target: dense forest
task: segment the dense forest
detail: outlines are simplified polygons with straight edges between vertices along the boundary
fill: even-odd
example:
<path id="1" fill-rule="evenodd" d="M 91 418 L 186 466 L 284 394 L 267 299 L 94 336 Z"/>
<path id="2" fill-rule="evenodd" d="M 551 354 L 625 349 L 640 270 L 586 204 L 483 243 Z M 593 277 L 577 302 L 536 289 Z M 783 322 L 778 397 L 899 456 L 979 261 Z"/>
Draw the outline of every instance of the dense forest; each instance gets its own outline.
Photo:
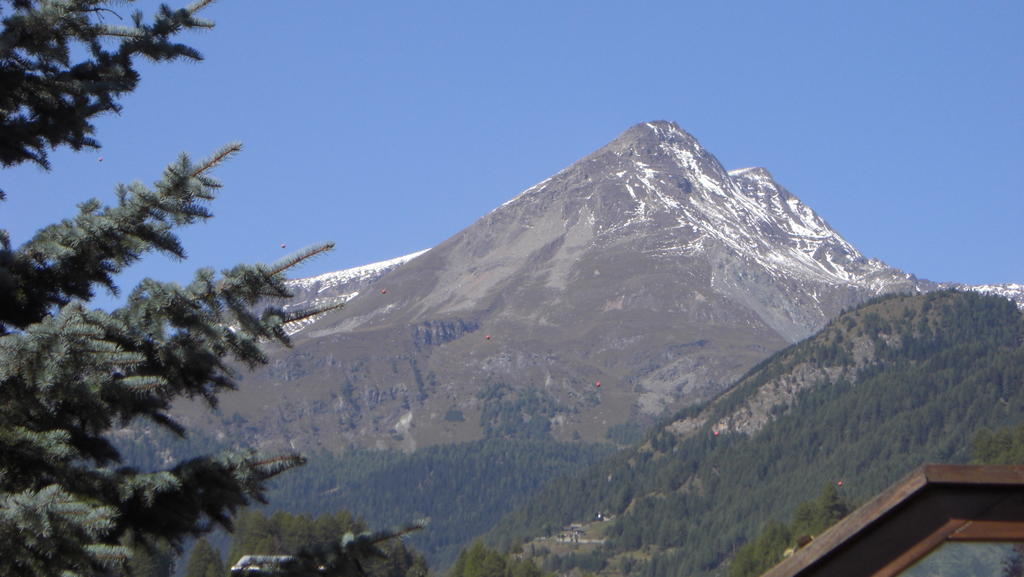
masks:
<path id="1" fill-rule="evenodd" d="M 756 577 L 780 562 L 788 553 L 805 544 L 851 512 L 852 507 L 840 494 L 836 484 L 826 484 L 816 499 L 803 502 L 797 507 L 788 523 L 769 521 L 762 529 L 760 534 L 738 549 L 729 564 L 728 577 Z"/>
<path id="2" fill-rule="evenodd" d="M 407 538 L 409 543 L 424 554 L 432 567 L 442 570 L 454 562 L 459 551 L 493 526 L 501 517 L 523 503 L 546 483 L 585 469 L 614 452 L 611 444 L 560 443 L 548 440 L 488 439 L 469 443 L 428 447 L 411 454 L 392 451 L 376 451 L 354 448 L 339 456 L 326 453 L 310 455 L 305 465 L 289 472 L 269 484 L 267 511 L 313 514 L 346 510 L 362 517 L 374 529 L 427 518 L 428 526 Z M 125 437 L 119 444 L 131 463 L 140 468 L 155 467 L 165 458 L 212 452 L 225 448 L 208 439 L 193 435 L 186 440 L 175 440 L 166 435 L 151 434 L 143 437 Z M 212 537 L 215 544 L 223 548 L 227 538 L 222 535 Z"/>
<path id="3" fill-rule="evenodd" d="M 772 523 L 778 523 L 823 485 L 841 485 L 840 495 L 846 502 L 862 502 L 924 462 L 965 462 L 970 459 L 970 441 L 979 431 L 1016 425 L 1024 420 L 1024 325 L 1020 311 L 1005 299 L 958 292 L 939 292 L 925 295 L 885 297 L 840 316 L 819 334 L 777 354 L 751 371 L 729 394 L 708 405 L 683 411 L 652 431 L 642 447 L 613 457 L 570 482 L 548 487 L 524 507 L 506 517 L 489 537 L 492 542 L 507 545 L 550 533 L 553 528 L 591 518 L 596 510 L 616 515 L 616 521 L 605 531 L 606 541 L 594 554 L 602 561 L 587 560 L 589 568 L 659 577 L 708 574 L 721 569 L 734 552 Z M 777 405 L 767 426 L 752 434 L 729 432 L 717 434 L 712 425 L 741 407 L 760 387 L 778 378 L 796 375 L 807 365 L 832 368 L 833 380 L 824 379 L 803 390 L 792 403 Z M 668 424 L 697 414 L 706 417 L 703 428 L 690 435 L 675 434 Z"/>
<path id="4" fill-rule="evenodd" d="M 395 525 L 421 518 L 430 519 L 427 527 L 409 537 L 409 542 L 427 556 L 432 567 L 443 569 L 453 562 L 460 549 L 489 529 L 505 514 L 513 510 L 548 482 L 579 471 L 600 461 L 615 450 L 609 445 L 586 445 L 534 440 L 490 439 L 461 444 L 429 447 L 411 454 L 362 450 L 350 451 L 341 456 L 326 454 L 312 456 L 305 466 L 272 483 L 268 494 L 273 508 L 294 512 L 312 513 L 346 508 L 363 517 L 374 527 Z"/>
<path id="5" fill-rule="evenodd" d="M 827 484 L 817 499 L 801 503 L 796 509 L 789 524 L 773 521 L 766 524 L 759 535 L 739 549 L 729 564 L 728 577 L 756 577 L 778 563 L 787 555 L 840 520 L 852 510 L 851 506 L 840 497 L 838 488 Z M 1024 465 L 1024 425 L 996 430 L 982 429 L 974 437 L 971 443 L 971 464 L 1002 465 Z M 967 561 L 986 567 L 985 562 L 977 563 L 979 559 L 964 559 L 969 556 L 961 552 L 958 559 L 940 559 L 949 569 L 936 573 L 943 575 L 991 575 L 991 573 L 973 573 Z M 1020 567 L 1009 567 L 1005 575 L 1021 575 Z M 1007 558 L 1021 560 L 1021 545 L 1015 545 L 1016 555 Z M 983 549 L 980 556 L 982 561 L 989 552 Z M 914 571 L 914 575 L 926 575 L 933 574 Z"/>
<path id="6" fill-rule="evenodd" d="M 547 573 L 538 568 L 532 560 L 523 557 L 521 552 L 514 551 L 504 554 L 496 550 L 488 548 L 480 541 L 476 541 L 469 547 L 463 550 L 448 573 L 448 577 L 553 577 L 553 573 Z"/>
<path id="7" fill-rule="evenodd" d="M 979 464 L 1002 465 L 1013 465 L 1024 464 L 1024 424 L 1013 427 L 1007 427 L 994 431 L 987 429 L 981 429 L 973 439 L 971 448 L 972 456 L 972 463 Z"/>

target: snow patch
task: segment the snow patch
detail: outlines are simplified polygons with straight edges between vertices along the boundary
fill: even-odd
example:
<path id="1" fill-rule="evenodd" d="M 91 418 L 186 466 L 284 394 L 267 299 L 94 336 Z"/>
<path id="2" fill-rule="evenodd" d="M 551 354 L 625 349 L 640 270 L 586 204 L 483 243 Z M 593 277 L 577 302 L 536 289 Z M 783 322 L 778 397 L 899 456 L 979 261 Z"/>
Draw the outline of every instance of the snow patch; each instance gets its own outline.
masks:
<path id="1" fill-rule="evenodd" d="M 1024 310 L 1024 284 L 1014 283 L 1003 283 L 1001 284 L 967 285 L 959 285 L 963 289 L 983 294 L 1001 296 L 1014 302 L 1020 310 Z"/>
<path id="2" fill-rule="evenodd" d="M 318 293 L 322 293 L 334 287 L 356 279 L 372 277 L 381 274 L 385 271 L 404 264 L 425 253 L 430 249 L 427 249 L 399 257 L 366 265 L 323 274 L 311 277 L 290 280 L 286 283 L 291 290 L 308 290 L 316 288 Z"/>
<path id="3" fill-rule="evenodd" d="M 308 309 L 331 303 L 347 303 L 361 294 L 357 291 L 335 295 L 329 294 L 345 284 L 355 281 L 371 282 L 385 273 L 406 263 L 427 252 L 429 248 L 400 257 L 343 270 L 305 278 L 285 281 L 289 289 L 296 292 L 304 292 L 315 291 L 316 296 L 302 300 L 289 301 L 282 306 L 285 311 Z M 324 313 L 287 324 L 285 330 L 288 335 L 294 335 L 306 329 L 328 313 Z"/>

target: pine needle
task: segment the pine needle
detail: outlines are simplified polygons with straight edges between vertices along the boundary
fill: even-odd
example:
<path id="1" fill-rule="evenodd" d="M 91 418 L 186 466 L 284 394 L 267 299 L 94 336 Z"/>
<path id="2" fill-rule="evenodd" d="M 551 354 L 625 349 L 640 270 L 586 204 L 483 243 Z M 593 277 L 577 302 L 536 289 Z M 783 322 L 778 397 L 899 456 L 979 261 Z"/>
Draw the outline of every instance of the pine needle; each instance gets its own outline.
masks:
<path id="1" fill-rule="evenodd" d="M 199 0 L 186 7 L 186 9 L 190 14 L 194 14 L 212 4 L 216 0 Z"/>
<path id="2" fill-rule="evenodd" d="M 269 271 L 271 275 L 277 275 L 293 267 L 306 260 L 316 256 L 330 251 L 335 248 L 335 243 L 331 242 L 327 242 L 314 245 L 299 250 L 271 264 Z"/>
<path id="3" fill-rule="evenodd" d="M 200 164 L 191 174 L 192 178 L 197 177 L 211 169 L 225 160 L 230 156 L 235 154 L 241 151 L 242 147 L 241 143 L 236 142 L 226 145 Z"/>

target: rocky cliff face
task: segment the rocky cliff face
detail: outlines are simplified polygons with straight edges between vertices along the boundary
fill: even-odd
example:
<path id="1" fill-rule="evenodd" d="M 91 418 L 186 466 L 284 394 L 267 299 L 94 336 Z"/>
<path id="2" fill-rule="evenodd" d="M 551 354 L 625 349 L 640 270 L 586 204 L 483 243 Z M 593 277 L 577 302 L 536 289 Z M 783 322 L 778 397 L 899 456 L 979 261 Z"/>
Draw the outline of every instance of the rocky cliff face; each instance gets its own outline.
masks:
<path id="1" fill-rule="evenodd" d="M 517 427 L 559 438 L 599 441 L 610 426 L 641 421 L 716 394 L 769 353 L 811 334 L 839 311 L 883 292 L 929 290 L 935 286 L 862 255 L 761 167 L 727 171 L 695 139 L 671 122 L 635 125 L 611 143 L 510 200 L 442 244 L 365 281 L 345 307 L 295 332 L 293 349 L 273 352 L 271 366 L 246 380 L 242 393 L 224 398 L 222 420 L 186 410 L 190 419 L 235 434 L 255 435 L 263 443 L 338 449 L 352 443 L 413 449 L 419 445 L 479 438 L 488 429 L 516 436 Z M 302 283 L 303 298 L 354 293 L 353 286 L 321 277 Z M 505 425 L 497 429 L 481 426 L 499 417 Z"/>

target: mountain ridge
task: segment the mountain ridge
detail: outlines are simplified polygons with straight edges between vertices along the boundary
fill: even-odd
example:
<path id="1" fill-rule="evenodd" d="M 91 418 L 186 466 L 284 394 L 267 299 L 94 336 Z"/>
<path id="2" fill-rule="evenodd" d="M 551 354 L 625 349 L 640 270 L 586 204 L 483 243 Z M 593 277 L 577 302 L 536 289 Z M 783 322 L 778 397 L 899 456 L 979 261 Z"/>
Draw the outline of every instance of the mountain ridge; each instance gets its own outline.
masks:
<path id="1" fill-rule="evenodd" d="M 232 434 L 254 434 L 259 444 L 342 450 L 351 444 L 412 450 L 419 446 L 477 439 L 490 435 L 542 434 L 561 440 L 600 441 L 612 426 L 651 423 L 664 412 L 712 398 L 768 354 L 812 334 L 840 311 L 886 292 L 921 292 L 939 287 L 862 255 L 807 206 L 758 167 L 729 172 L 690 135 L 670 121 L 636 124 L 611 142 L 519 194 L 432 249 L 352 281 L 322 281 L 308 298 L 357 294 L 342 310 L 324 315 L 292 335 L 294 349 L 272 350 L 270 366 L 247 379 L 245 395 L 225 395 L 221 410 L 245 416 L 245 427 L 191 412 L 191 422 Z M 445 419 L 455 413 L 465 416 L 460 422 Z"/>

